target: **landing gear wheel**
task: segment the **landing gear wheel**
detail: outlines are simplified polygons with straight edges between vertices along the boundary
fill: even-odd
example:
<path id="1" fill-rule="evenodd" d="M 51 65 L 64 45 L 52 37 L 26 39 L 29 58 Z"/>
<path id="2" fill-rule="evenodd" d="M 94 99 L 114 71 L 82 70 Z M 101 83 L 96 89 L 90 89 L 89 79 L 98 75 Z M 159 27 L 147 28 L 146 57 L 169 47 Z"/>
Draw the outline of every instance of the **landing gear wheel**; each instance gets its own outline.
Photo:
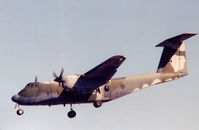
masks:
<path id="1" fill-rule="evenodd" d="M 76 116 L 76 112 L 73 110 L 72 110 L 68 112 L 68 117 L 70 118 L 74 118 Z"/>
<path id="2" fill-rule="evenodd" d="M 23 114 L 25 112 L 21 109 L 18 109 L 16 113 L 18 114 L 16 115 L 20 115 L 19 116 Z"/>
<path id="3" fill-rule="evenodd" d="M 95 101 L 93 104 L 95 108 L 101 107 L 102 105 L 102 101 L 98 100 L 100 101 Z"/>

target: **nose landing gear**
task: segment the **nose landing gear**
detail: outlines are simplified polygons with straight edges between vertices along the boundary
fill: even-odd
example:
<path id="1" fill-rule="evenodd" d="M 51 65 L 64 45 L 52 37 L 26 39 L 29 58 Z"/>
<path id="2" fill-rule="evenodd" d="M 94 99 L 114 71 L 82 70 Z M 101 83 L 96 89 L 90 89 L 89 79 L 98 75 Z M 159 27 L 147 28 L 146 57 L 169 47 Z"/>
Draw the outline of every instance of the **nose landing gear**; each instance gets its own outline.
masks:
<path id="1" fill-rule="evenodd" d="M 21 115 L 25 112 L 21 109 L 20 110 L 19 104 L 16 104 L 15 106 L 15 110 L 17 107 L 18 109 L 16 112 L 16 114 L 20 116 Z"/>
<path id="2" fill-rule="evenodd" d="M 72 104 L 70 104 L 70 111 L 68 113 L 68 117 L 70 118 L 74 118 L 76 116 L 76 112 L 72 109 Z"/>

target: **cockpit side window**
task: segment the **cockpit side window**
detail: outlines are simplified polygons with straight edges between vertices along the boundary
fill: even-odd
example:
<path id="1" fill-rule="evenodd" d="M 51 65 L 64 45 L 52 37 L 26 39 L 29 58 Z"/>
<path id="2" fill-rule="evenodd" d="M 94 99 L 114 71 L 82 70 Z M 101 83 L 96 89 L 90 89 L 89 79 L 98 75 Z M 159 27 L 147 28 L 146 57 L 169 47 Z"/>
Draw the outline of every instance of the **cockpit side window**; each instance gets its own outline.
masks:
<path id="1" fill-rule="evenodd" d="M 26 88 L 28 88 L 38 86 L 38 84 L 32 83 L 28 83 L 26 86 Z"/>
<path id="2" fill-rule="evenodd" d="M 33 86 L 32 83 L 29 83 L 25 86 L 28 88 Z"/>

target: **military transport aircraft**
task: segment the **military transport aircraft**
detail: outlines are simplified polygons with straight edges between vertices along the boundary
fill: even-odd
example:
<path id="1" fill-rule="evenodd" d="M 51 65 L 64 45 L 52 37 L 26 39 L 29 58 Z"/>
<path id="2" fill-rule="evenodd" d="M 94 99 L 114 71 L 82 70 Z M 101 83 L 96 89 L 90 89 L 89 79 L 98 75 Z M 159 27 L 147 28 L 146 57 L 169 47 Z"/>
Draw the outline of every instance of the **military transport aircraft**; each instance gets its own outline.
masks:
<path id="1" fill-rule="evenodd" d="M 174 80 L 182 77 L 188 74 L 187 69 L 186 59 L 185 48 L 183 41 L 197 34 L 194 33 L 185 33 L 166 40 L 155 46 L 158 47 L 164 47 L 156 73 L 134 76 L 118 78 L 111 79 L 113 75 L 117 72 L 117 68 L 123 63 L 126 58 L 121 55 L 117 55 L 110 58 L 104 62 L 87 72 L 83 74 L 67 75 L 63 75 L 64 69 L 62 69 L 60 74 L 58 77 L 54 72 L 53 74 L 55 78 L 53 81 L 45 82 L 37 82 L 37 76 L 34 82 L 29 83 L 16 95 L 12 96 L 12 101 L 16 102 L 16 106 L 18 109 L 16 113 L 21 116 L 24 112 L 18 105 L 53 105 L 64 104 L 62 105 L 70 104 L 70 110 L 67 117 L 72 118 L 76 116 L 76 112 L 72 108 L 72 104 L 93 103 L 94 107 L 99 108 L 102 104 L 102 103 L 110 101 L 131 93 L 147 87 L 153 85 L 162 83 Z"/>

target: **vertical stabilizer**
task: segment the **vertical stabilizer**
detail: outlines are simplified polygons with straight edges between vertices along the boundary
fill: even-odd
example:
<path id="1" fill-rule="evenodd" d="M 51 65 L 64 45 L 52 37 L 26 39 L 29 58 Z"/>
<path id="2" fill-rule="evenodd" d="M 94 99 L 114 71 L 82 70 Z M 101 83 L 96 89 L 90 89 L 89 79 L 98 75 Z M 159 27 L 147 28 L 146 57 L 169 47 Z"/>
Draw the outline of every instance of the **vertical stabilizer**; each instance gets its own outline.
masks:
<path id="1" fill-rule="evenodd" d="M 185 33 L 180 35 L 179 35 L 172 38 L 168 39 L 157 45 L 155 46 L 158 47 L 164 47 L 162 54 L 157 71 L 157 73 L 180 73 L 187 74 L 187 66 L 186 59 L 185 46 L 183 42 L 185 40 L 197 34 L 193 33 Z"/>

